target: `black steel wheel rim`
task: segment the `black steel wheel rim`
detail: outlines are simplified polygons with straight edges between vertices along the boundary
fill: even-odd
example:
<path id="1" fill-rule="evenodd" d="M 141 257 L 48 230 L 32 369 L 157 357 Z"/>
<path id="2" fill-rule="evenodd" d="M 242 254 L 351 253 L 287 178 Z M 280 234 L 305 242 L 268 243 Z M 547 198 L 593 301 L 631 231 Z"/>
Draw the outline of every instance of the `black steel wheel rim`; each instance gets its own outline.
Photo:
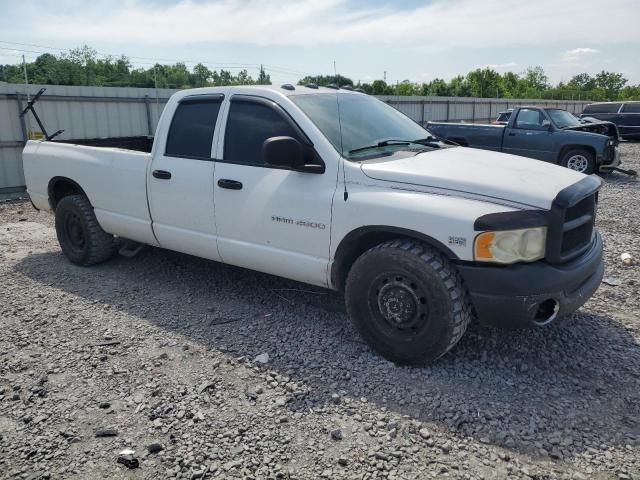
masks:
<path id="1" fill-rule="evenodd" d="M 422 333 L 427 325 L 429 317 L 429 309 L 427 292 L 417 279 L 406 273 L 397 273 L 389 272 L 378 275 L 372 283 L 369 294 L 369 302 L 373 315 L 373 320 L 378 328 L 385 334 L 395 339 L 410 339 Z"/>
<path id="2" fill-rule="evenodd" d="M 86 245 L 86 238 L 83 224 L 80 216 L 70 211 L 65 217 L 64 222 L 64 232 L 69 246 L 74 250 L 80 252 L 84 250 Z"/>

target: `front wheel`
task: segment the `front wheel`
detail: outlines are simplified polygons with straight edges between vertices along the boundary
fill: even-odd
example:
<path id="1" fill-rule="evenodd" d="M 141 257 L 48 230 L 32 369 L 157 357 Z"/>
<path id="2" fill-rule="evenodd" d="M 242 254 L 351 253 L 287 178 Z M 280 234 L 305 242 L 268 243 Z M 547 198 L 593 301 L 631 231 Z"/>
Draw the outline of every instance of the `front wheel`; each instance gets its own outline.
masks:
<path id="1" fill-rule="evenodd" d="M 434 361 L 450 350 L 462 337 L 472 317 L 472 311 L 467 292 L 457 271 L 440 253 L 428 246 L 411 240 L 398 239 L 386 242 L 372 248 L 358 258 L 349 272 L 346 285 L 346 301 L 347 311 L 355 327 L 366 342 L 375 350 L 388 359 L 400 363 L 418 363 Z"/>
<path id="2" fill-rule="evenodd" d="M 116 245 L 114 237 L 103 230 L 98 223 L 91 205 L 85 195 L 71 195 L 62 198 L 56 207 L 55 214 L 55 226 L 58 240 L 63 253 L 72 263 L 85 266 L 102 262 L 108 259 L 114 254 Z"/>
<path id="3" fill-rule="evenodd" d="M 594 173 L 596 170 L 596 164 L 595 159 L 592 153 L 583 149 L 574 149 L 566 153 L 561 160 L 561 165 L 568 168 L 588 175 Z"/>

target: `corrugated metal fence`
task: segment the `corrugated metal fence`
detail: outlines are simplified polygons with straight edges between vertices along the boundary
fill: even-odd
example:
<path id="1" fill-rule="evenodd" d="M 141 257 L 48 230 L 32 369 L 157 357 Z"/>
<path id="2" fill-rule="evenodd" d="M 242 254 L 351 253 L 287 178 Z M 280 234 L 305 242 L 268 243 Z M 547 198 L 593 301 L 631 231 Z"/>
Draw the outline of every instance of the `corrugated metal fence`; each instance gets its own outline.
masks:
<path id="1" fill-rule="evenodd" d="M 480 123 L 488 123 L 496 119 L 499 112 L 521 105 L 549 107 L 561 108 L 576 114 L 580 114 L 589 101 L 575 101 L 528 99 L 500 99 L 461 97 L 397 96 L 377 96 L 382 100 L 393 106 L 420 124 L 424 125 L 429 121 L 442 121 Z"/>
<path id="2" fill-rule="evenodd" d="M 27 138 L 37 137 L 41 132 L 31 114 L 20 120 L 19 113 L 27 103 L 27 95 L 34 96 L 42 86 L 48 89 L 35 106 L 49 134 L 61 128 L 65 130 L 59 138 L 90 138 L 153 135 L 160 115 L 169 97 L 176 90 L 160 89 L 101 87 L 55 86 L 0 84 L 0 195 L 24 191 L 24 179 L 22 168 L 21 150 Z M 377 97 L 401 111 L 418 123 L 424 124 L 428 121 L 450 121 L 487 122 L 493 120 L 499 112 L 521 104 L 561 107 L 578 114 L 588 102 L 582 102 L 515 99 L 488 99 L 457 97 L 412 97 L 382 96 Z"/>

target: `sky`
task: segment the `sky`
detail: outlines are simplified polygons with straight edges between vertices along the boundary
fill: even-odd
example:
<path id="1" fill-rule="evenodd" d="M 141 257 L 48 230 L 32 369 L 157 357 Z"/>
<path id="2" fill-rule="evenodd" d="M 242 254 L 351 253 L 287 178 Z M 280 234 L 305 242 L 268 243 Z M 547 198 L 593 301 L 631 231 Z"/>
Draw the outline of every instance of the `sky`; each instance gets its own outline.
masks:
<path id="1" fill-rule="evenodd" d="M 200 61 L 212 69 L 225 67 L 234 71 L 246 67 L 254 77 L 262 63 L 275 83 L 297 80 L 306 74 L 329 74 L 335 71 L 356 81 L 369 82 L 386 77 L 389 83 L 406 80 L 425 82 L 437 77 L 448 79 L 480 67 L 489 66 L 500 72 L 523 72 L 529 66 L 542 66 L 552 82 L 567 81 L 575 74 L 585 72 L 594 74 L 602 70 L 621 72 L 632 84 L 640 83 L 640 0 L 221 0 L 82 0 L 57 0 L 53 2 L 0 0 L 0 63 L 18 63 L 23 53 L 29 61 L 43 52 L 56 53 L 86 44 L 103 54 L 125 54 L 138 66 L 148 67 L 156 61 L 163 63 L 186 62 L 189 67 Z"/>

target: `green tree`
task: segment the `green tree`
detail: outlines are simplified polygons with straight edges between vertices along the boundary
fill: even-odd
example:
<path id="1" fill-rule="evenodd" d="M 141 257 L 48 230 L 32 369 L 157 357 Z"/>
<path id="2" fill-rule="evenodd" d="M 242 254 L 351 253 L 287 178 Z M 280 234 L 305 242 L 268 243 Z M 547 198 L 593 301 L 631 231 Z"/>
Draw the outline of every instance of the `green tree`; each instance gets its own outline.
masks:
<path id="1" fill-rule="evenodd" d="M 384 80 L 374 80 L 372 84 L 371 94 L 378 95 L 393 95 L 393 88 L 388 85 Z"/>
<path id="2" fill-rule="evenodd" d="M 603 91 L 607 99 L 612 100 L 617 98 L 619 93 L 626 84 L 627 80 L 621 73 L 607 72 L 603 70 L 595 76 L 595 86 Z"/>
<path id="3" fill-rule="evenodd" d="M 593 90 L 596 86 L 596 80 L 587 73 L 581 73 L 572 77 L 566 86 L 571 89 L 584 90 Z"/>
<path id="4" fill-rule="evenodd" d="M 548 78 L 544 71 L 543 67 L 537 66 L 535 67 L 530 67 L 525 71 L 524 75 L 524 79 L 530 89 L 539 90 L 541 91 L 546 89 L 549 87 Z"/>
<path id="5" fill-rule="evenodd" d="M 481 69 L 477 69 L 467 74 L 467 80 L 470 86 L 471 96 L 488 98 L 501 96 L 501 86 L 502 81 L 500 74 L 494 70 L 488 67 Z"/>
<path id="6" fill-rule="evenodd" d="M 256 84 L 261 85 L 271 85 L 271 82 L 270 75 L 265 73 L 265 71 L 261 64 L 260 70 Z"/>
<path id="7" fill-rule="evenodd" d="M 395 95 L 402 95 L 407 96 L 416 95 L 419 90 L 418 86 L 408 80 L 404 80 L 396 86 L 395 91 Z"/>
<path id="8" fill-rule="evenodd" d="M 320 86 L 326 86 L 332 84 L 342 87 L 343 86 L 353 86 L 354 84 L 352 80 L 339 74 L 335 75 L 324 75 L 306 76 L 298 81 L 298 85 L 304 85 L 310 83 L 314 83 Z"/>
<path id="9" fill-rule="evenodd" d="M 196 87 L 204 87 L 209 85 L 212 74 L 209 68 L 199 62 L 198 64 L 194 66 L 193 71 L 193 85 Z"/>

